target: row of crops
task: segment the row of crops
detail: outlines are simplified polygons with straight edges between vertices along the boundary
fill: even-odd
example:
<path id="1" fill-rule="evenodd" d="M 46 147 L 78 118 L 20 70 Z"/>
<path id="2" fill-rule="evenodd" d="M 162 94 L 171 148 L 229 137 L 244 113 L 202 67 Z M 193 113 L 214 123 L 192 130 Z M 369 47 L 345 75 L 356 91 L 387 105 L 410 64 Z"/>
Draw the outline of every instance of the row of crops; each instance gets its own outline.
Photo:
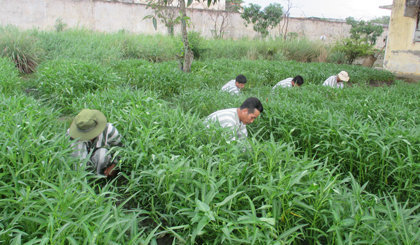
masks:
<path id="1" fill-rule="evenodd" d="M 388 72 L 353 66 L 310 63 L 234 60 L 223 59 L 194 62 L 191 73 L 179 72 L 175 62 L 152 63 L 144 60 L 105 61 L 66 59 L 49 60 L 40 64 L 35 74 L 22 77 L 9 59 L 0 59 L 0 135 L 0 243 L 5 244 L 394 244 L 416 244 L 420 242 L 419 214 L 420 138 L 420 85 L 396 81 L 393 86 L 373 88 L 365 85 L 370 81 L 395 81 L 394 75 Z M 100 109 L 122 134 L 125 147 L 112 150 L 121 157 L 120 176 L 110 181 L 74 167 L 79 162 L 69 157 L 70 149 L 65 133 L 74 115 L 84 108 Z M 221 129 L 206 129 L 202 120 L 213 111 L 239 106 L 249 96 L 256 96 L 263 102 L 264 112 L 248 129 L 250 149 L 245 152 L 233 142 L 227 142 Z M 219 91 L 220 86 L 240 73 L 246 75 L 249 81 L 241 96 L 232 96 Z M 320 86 L 325 79 L 341 70 L 349 71 L 353 86 L 340 90 Z M 271 89 L 279 80 L 300 74 L 306 82 L 300 89 Z"/>

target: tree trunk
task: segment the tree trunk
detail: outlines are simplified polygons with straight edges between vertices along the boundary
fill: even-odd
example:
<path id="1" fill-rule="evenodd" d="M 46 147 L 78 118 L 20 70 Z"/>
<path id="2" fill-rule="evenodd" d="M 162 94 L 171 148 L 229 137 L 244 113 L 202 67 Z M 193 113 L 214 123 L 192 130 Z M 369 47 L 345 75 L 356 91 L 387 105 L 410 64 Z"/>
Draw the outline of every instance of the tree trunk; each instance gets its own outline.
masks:
<path id="1" fill-rule="evenodd" d="M 184 47 L 184 58 L 183 71 L 186 72 L 190 72 L 193 59 L 194 58 L 193 53 L 190 48 L 188 38 L 186 24 L 186 7 L 185 0 L 181 0 L 179 1 L 180 5 L 180 10 L 182 14 L 181 28 L 182 36 Z"/>
<path id="2" fill-rule="evenodd" d="M 174 36 L 174 25 L 173 24 L 171 25 L 172 24 L 167 24 L 166 26 L 167 28 L 167 32 L 169 36 Z"/>

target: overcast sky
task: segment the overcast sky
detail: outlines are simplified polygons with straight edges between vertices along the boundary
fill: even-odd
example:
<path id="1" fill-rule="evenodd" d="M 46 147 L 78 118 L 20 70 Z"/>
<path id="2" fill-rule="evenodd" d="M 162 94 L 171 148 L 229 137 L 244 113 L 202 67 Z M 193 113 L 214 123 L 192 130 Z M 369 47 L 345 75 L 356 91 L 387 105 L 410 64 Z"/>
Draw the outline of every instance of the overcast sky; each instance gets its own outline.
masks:
<path id="1" fill-rule="evenodd" d="M 292 4 L 291 13 L 291 17 L 316 17 L 325 18 L 344 19 L 347 17 L 351 16 L 357 19 L 367 20 L 391 14 L 391 10 L 379 9 L 379 6 L 388 5 L 392 4 L 393 0 L 290 0 Z M 283 10 L 287 9 L 287 0 L 244 0 L 244 6 L 248 6 L 251 3 L 261 5 L 262 9 L 272 3 L 279 3 L 283 6 Z"/>

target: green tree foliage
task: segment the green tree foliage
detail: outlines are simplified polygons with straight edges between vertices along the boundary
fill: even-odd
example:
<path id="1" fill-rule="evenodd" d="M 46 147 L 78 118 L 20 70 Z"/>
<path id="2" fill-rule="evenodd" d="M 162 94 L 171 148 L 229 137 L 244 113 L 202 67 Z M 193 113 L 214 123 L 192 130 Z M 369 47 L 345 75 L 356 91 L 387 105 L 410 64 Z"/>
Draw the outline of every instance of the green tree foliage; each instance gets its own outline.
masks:
<path id="1" fill-rule="evenodd" d="M 173 36 L 174 36 L 174 26 L 180 23 L 179 10 L 176 6 L 173 6 L 174 1 L 172 0 L 159 0 L 156 2 L 149 2 L 147 6 L 147 8 L 152 8 L 154 12 L 154 15 L 148 15 L 143 18 L 144 19 L 152 18 L 155 29 L 157 29 L 157 23 L 156 18 L 159 18 L 163 24 L 164 24 L 167 29 L 167 31 L 168 35 Z"/>
<path id="2" fill-rule="evenodd" d="M 231 12 L 235 12 L 239 13 L 242 9 L 242 8 L 241 4 L 245 2 L 242 0 L 226 0 L 226 5 L 225 10 Z"/>
<path id="3" fill-rule="evenodd" d="M 369 20 L 373 23 L 384 24 L 389 25 L 390 20 L 390 16 L 381 16 L 383 17 L 378 17 L 371 20 Z"/>
<path id="4" fill-rule="evenodd" d="M 351 25 L 350 34 L 351 32 L 351 38 L 357 40 L 361 40 L 372 45 L 374 45 L 376 42 L 377 37 L 381 35 L 383 32 L 383 28 L 379 25 L 375 25 L 370 21 L 364 22 L 366 21 L 358 21 L 353 18 L 354 17 L 349 17 L 347 18 L 346 19 L 346 23 L 350 25 Z"/>
<path id="5" fill-rule="evenodd" d="M 194 55 L 189 44 L 187 33 L 187 22 L 189 19 L 186 13 L 186 8 L 192 4 L 193 0 L 179 0 L 179 15 L 176 19 L 181 22 L 181 31 L 183 43 L 183 51 L 184 49 L 183 56 L 180 60 L 180 68 L 185 72 L 191 72 L 191 66 L 193 61 Z M 199 2 L 207 2 L 208 7 L 209 6 L 218 2 L 220 0 L 196 0 Z M 168 6 L 173 0 L 159 0 L 160 6 Z M 152 18 L 155 29 L 157 25 L 156 16 L 147 16 L 142 19 L 148 18 Z M 149 4 L 154 2 L 153 0 L 149 0 Z"/>
<path id="6" fill-rule="evenodd" d="M 268 6 L 262 10 L 260 5 L 250 3 L 248 7 L 244 7 L 244 12 L 240 15 L 246 22 L 246 26 L 251 23 L 253 24 L 253 28 L 256 32 L 260 33 L 262 37 L 266 37 L 269 33 L 268 28 L 273 28 L 277 26 L 280 22 L 282 18 L 283 10 L 281 5 L 277 3 L 273 3 Z"/>
<path id="7" fill-rule="evenodd" d="M 352 64 L 355 59 L 371 54 L 372 47 L 375 45 L 378 36 L 380 36 L 383 32 L 383 28 L 379 25 L 374 25 L 372 22 L 358 21 L 351 17 L 346 18 L 346 23 L 351 26 L 350 33 L 350 37 L 339 41 L 337 46 L 335 48 L 336 51 L 345 53 L 348 63 Z"/>

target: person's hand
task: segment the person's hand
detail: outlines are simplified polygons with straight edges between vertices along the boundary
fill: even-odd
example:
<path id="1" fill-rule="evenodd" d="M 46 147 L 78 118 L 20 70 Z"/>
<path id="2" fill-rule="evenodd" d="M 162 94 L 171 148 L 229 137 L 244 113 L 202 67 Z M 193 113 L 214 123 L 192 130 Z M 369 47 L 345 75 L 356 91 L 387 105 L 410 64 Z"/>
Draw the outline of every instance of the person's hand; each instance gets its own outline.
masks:
<path id="1" fill-rule="evenodd" d="M 113 164 L 111 165 L 105 169 L 104 174 L 104 175 L 108 177 L 109 176 L 114 176 L 116 174 L 116 170 L 113 170 L 116 166 L 117 165 Z"/>

